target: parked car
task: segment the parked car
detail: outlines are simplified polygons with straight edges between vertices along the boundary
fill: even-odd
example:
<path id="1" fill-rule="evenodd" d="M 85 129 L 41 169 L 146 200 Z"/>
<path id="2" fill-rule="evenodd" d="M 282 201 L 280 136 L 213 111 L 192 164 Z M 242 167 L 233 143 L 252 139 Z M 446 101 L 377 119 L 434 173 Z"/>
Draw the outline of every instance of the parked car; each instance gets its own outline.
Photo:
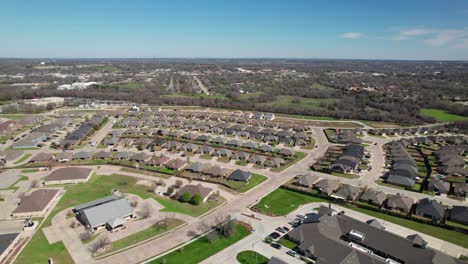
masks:
<path id="1" fill-rule="evenodd" d="M 295 251 L 291 250 L 287 251 L 287 254 L 293 257 L 296 257 L 297 253 Z"/>
<path id="2" fill-rule="evenodd" d="M 281 233 L 285 233 L 285 231 L 280 227 L 276 228 L 275 230 Z"/>
<path id="3" fill-rule="evenodd" d="M 289 228 L 285 226 L 284 228 L 283 226 L 283 230 L 286 232 L 289 232 L 291 230 Z"/>
<path id="4" fill-rule="evenodd" d="M 282 236 L 280 234 L 276 232 L 272 232 L 269 236 L 274 239 L 277 239 Z"/>
<path id="5" fill-rule="evenodd" d="M 280 244 L 276 243 L 272 243 L 271 246 L 276 249 L 281 249 L 282 247 Z"/>

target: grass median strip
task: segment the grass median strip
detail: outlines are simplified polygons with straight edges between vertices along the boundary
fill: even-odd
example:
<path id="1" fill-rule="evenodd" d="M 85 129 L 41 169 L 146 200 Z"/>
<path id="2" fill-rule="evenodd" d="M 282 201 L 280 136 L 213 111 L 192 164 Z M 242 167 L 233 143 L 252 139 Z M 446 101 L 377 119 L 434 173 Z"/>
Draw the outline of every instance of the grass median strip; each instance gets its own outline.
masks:
<path id="1" fill-rule="evenodd" d="M 261 254 L 255 251 L 249 250 L 245 250 L 247 251 L 243 251 L 237 254 L 236 258 L 239 263 L 244 264 L 267 264 L 269 261 L 269 259 Z"/>
<path id="2" fill-rule="evenodd" d="M 240 224 L 236 224 L 235 229 L 235 234 L 229 237 L 222 237 L 214 241 L 210 242 L 208 238 L 204 236 L 188 244 L 183 247 L 157 259 L 150 262 L 150 263 L 155 264 L 172 263 L 176 263 L 193 264 L 198 263 L 219 252 L 233 244 L 248 236 L 250 232 L 246 227 Z"/>

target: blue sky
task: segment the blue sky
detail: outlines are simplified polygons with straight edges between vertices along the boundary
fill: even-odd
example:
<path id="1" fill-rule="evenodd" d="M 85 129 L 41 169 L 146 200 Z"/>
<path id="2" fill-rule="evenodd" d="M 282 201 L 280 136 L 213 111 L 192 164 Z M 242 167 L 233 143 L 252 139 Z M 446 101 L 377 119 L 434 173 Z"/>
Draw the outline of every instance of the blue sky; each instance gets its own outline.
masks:
<path id="1" fill-rule="evenodd" d="M 131 1 L 85 0 L 68 1 L 34 0 L 0 0 L 0 57 L 106 58 L 111 57 L 244 57 L 324 58 L 468 60 L 468 0 L 433 1 L 429 0 L 358 1 L 272 0 L 190 0 L 152 1 L 135 0 Z"/>

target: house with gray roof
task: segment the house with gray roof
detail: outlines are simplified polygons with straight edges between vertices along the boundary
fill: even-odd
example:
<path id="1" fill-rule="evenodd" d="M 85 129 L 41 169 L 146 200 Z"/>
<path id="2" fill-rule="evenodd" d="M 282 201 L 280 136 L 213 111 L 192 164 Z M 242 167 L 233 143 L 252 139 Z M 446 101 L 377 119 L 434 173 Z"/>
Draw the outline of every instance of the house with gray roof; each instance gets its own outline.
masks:
<path id="1" fill-rule="evenodd" d="M 313 187 L 315 183 L 317 183 L 320 179 L 320 177 L 314 174 L 309 174 L 311 173 L 303 175 L 298 175 L 295 177 L 295 181 L 292 183 L 294 184 L 302 187 L 311 188 Z"/>
<path id="2" fill-rule="evenodd" d="M 431 219 L 432 221 L 439 222 L 444 218 L 445 212 L 445 207 L 440 203 L 435 200 L 432 200 L 428 198 L 424 198 L 419 201 L 415 210 L 415 214 L 419 215 L 423 217 Z"/>
<path id="3" fill-rule="evenodd" d="M 238 181 L 242 181 L 246 182 L 249 181 L 250 177 L 251 177 L 251 173 L 249 172 L 238 169 L 231 173 L 227 179 L 229 180 Z"/>
<path id="4" fill-rule="evenodd" d="M 409 213 L 415 201 L 411 198 L 406 196 L 402 196 L 397 194 L 398 195 L 389 195 L 386 205 L 386 208 L 399 211 L 406 213 Z"/>
<path id="5" fill-rule="evenodd" d="M 91 152 L 83 151 L 79 151 L 81 152 L 76 152 L 73 156 L 73 160 L 84 160 L 91 159 L 93 153 Z"/>
<path id="6" fill-rule="evenodd" d="M 339 190 L 332 194 L 331 193 L 331 197 L 342 200 L 349 201 L 353 201 L 357 199 L 361 192 L 361 188 L 359 187 L 354 186 L 346 184 L 343 184 L 340 188 Z"/>
<path id="7" fill-rule="evenodd" d="M 185 169 L 185 170 L 197 173 L 203 173 L 204 170 L 206 166 L 205 164 L 199 162 L 195 162 L 191 164 Z"/>
<path id="8" fill-rule="evenodd" d="M 331 195 L 334 191 L 338 189 L 340 185 L 340 182 L 337 180 L 327 179 L 323 179 L 319 181 L 313 187 L 322 193 L 323 193 L 327 195 Z"/>
<path id="9" fill-rule="evenodd" d="M 449 216 L 449 220 L 454 222 L 468 226 L 468 206 L 454 206 L 450 209 Z"/>
<path id="10" fill-rule="evenodd" d="M 427 187 L 428 190 L 433 191 L 437 193 L 442 193 L 446 194 L 449 192 L 450 188 L 450 183 L 446 182 L 436 178 L 432 178 L 429 183 Z"/>
<path id="11" fill-rule="evenodd" d="M 360 197 L 359 200 L 377 206 L 381 206 L 384 202 L 386 200 L 386 196 L 387 196 L 384 192 L 375 190 L 370 188 L 364 191 Z"/>
<path id="12" fill-rule="evenodd" d="M 73 210 L 76 214 L 78 220 L 87 228 L 94 231 L 104 228 L 111 230 L 122 226 L 130 219 L 134 216 L 134 212 L 127 199 L 125 199 L 114 195 L 76 206 Z"/>

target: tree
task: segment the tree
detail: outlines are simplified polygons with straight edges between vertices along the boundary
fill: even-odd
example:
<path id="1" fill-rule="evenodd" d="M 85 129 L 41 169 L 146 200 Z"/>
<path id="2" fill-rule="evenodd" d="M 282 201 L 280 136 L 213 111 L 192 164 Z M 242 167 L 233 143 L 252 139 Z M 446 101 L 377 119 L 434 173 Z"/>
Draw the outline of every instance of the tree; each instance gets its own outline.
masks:
<path id="1" fill-rule="evenodd" d="M 191 202 L 193 205 L 200 205 L 203 201 L 203 200 L 200 193 L 197 193 L 192 197 Z"/>
<path id="2" fill-rule="evenodd" d="M 181 201 L 184 202 L 190 202 L 192 198 L 191 194 L 188 192 L 184 192 L 180 198 Z"/>
<path id="3" fill-rule="evenodd" d="M 145 202 L 141 207 L 139 214 L 142 218 L 147 218 L 151 216 L 153 211 L 153 209 L 149 203 L 147 202 Z"/>
<path id="4" fill-rule="evenodd" d="M 111 243 L 110 239 L 106 236 L 100 236 L 89 248 L 89 249 L 93 254 L 103 249 L 107 246 L 111 244 Z"/>
<path id="5" fill-rule="evenodd" d="M 84 231 L 86 232 L 82 232 L 80 235 L 80 240 L 83 241 L 89 241 L 91 239 L 92 235 L 92 233 L 88 231 Z"/>
<path id="6" fill-rule="evenodd" d="M 175 184 L 176 188 L 178 188 L 182 187 L 183 183 L 183 181 L 181 180 L 176 180 Z"/>
<path id="7" fill-rule="evenodd" d="M 170 196 L 174 191 L 174 188 L 175 187 L 172 186 L 168 187 L 167 192 Z"/>
<path id="8" fill-rule="evenodd" d="M 32 188 L 36 188 L 39 187 L 39 183 L 40 183 L 38 179 L 34 179 L 31 183 L 30 187 Z"/>

